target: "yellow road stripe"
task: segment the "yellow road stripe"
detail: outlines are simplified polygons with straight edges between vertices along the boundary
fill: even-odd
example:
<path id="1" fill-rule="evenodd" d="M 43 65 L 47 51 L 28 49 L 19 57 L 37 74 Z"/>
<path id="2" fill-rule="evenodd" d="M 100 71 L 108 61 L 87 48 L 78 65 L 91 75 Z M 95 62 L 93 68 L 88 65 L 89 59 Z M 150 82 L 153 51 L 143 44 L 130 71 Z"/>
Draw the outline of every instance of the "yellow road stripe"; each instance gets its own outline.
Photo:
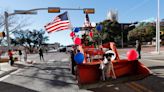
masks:
<path id="1" fill-rule="evenodd" d="M 142 92 L 142 91 L 129 83 L 126 83 L 127 86 L 131 88 L 135 91 L 138 92 Z"/>
<path id="2" fill-rule="evenodd" d="M 154 92 L 149 89 L 135 82 L 129 82 L 131 83 L 127 83 L 127 86 L 131 87 L 133 89 L 138 92 L 144 92 L 142 91 L 149 92 Z"/>

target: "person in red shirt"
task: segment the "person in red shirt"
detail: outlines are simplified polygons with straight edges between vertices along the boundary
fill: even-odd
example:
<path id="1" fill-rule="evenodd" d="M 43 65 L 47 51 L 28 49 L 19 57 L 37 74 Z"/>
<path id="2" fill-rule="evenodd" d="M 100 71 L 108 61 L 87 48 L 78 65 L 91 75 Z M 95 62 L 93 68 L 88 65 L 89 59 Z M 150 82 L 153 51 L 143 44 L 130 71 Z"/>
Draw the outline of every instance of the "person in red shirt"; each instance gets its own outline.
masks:
<path id="1" fill-rule="evenodd" d="M 11 50 L 8 50 L 8 54 L 10 62 L 10 65 L 13 66 L 14 62 L 13 58 L 13 54 Z"/>

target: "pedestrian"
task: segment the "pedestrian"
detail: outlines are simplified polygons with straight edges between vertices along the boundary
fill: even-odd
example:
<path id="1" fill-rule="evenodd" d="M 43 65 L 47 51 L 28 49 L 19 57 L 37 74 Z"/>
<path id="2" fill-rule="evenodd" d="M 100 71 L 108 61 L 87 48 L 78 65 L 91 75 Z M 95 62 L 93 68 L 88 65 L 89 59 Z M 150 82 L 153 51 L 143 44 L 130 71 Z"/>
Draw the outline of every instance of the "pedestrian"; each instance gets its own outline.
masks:
<path id="1" fill-rule="evenodd" d="M 24 53 L 24 62 L 27 62 L 27 52 L 25 48 Z"/>
<path id="2" fill-rule="evenodd" d="M 20 60 L 21 62 L 22 52 L 20 49 L 18 51 L 19 53 Z"/>
<path id="3" fill-rule="evenodd" d="M 75 50 L 72 50 L 71 53 L 71 68 L 72 66 L 71 70 L 73 75 L 75 75 L 75 69 L 76 63 L 74 59 L 75 54 L 76 54 Z"/>
<path id="4" fill-rule="evenodd" d="M 137 50 L 139 57 L 138 55 L 138 59 L 141 59 L 141 42 L 138 40 L 136 40 L 136 52 Z"/>
<path id="5" fill-rule="evenodd" d="M 39 50 L 40 61 L 43 60 L 44 61 L 43 51 L 41 47 Z"/>
<path id="6" fill-rule="evenodd" d="M 14 62 L 13 58 L 13 54 L 11 50 L 8 50 L 8 54 L 10 62 L 10 65 L 13 66 Z"/>

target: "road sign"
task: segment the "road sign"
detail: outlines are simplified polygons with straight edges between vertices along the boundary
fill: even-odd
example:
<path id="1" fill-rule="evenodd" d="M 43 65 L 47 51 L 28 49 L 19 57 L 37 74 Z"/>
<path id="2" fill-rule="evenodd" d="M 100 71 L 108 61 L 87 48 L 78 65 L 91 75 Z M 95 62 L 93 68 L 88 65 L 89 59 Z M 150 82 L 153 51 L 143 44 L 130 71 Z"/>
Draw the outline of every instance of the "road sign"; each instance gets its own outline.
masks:
<path id="1" fill-rule="evenodd" d="M 15 10 L 15 13 L 18 14 L 37 14 L 37 12 L 36 11 L 32 11 L 22 10 Z"/>
<path id="2" fill-rule="evenodd" d="M 58 7 L 48 7 L 48 13 L 60 13 L 60 8 Z"/>

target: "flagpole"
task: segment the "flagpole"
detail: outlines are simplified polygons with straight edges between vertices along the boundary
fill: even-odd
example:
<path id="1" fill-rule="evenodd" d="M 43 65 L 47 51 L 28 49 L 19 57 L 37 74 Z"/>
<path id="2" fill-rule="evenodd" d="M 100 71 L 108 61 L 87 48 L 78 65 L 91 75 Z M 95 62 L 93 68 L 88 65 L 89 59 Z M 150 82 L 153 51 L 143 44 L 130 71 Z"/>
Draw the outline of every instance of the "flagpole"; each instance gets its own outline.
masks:
<path id="1" fill-rule="evenodd" d="M 70 21 L 70 27 L 72 32 L 73 30 L 73 28 L 72 23 L 70 19 L 70 17 L 67 11 L 68 20 Z M 75 38 L 72 38 L 72 42 L 73 40 Z"/>

